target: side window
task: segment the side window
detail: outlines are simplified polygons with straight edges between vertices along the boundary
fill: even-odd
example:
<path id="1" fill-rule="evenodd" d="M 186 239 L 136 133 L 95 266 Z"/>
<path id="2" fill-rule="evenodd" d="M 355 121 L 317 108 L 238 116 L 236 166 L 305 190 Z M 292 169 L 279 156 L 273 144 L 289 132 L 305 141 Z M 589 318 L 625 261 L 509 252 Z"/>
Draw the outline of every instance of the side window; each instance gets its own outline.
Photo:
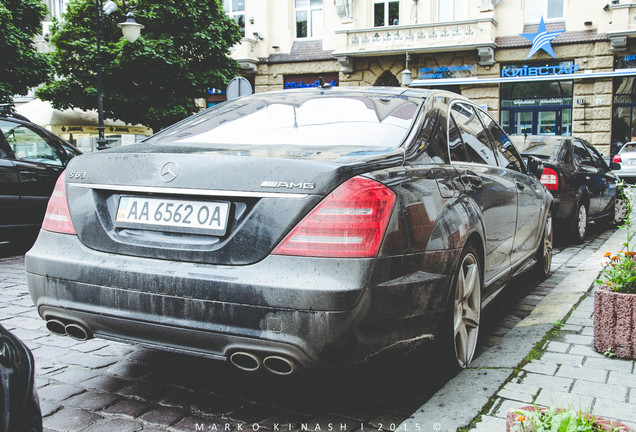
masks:
<path id="1" fill-rule="evenodd" d="M 469 162 L 468 158 L 463 141 L 461 140 L 461 136 L 458 128 L 452 116 L 449 119 L 449 140 L 448 144 L 450 157 L 451 161 L 458 161 Z"/>
<path id="2" fill-rule="evenodd" d="M 522 173 L 524 165 L 520 156 L 512 143 L 504 132 L 491 117 L 484 112 L 478 109 L 481 118 L 486 128 L 490 133 L 496 158 L 498 159 L 499 165 Z"/>
<path id="3" fill-rule="evenodd" d="M 600 168 L 607 169 L 606 163 L 605 162 L 602 157 L 598 152 L 593 146 L 586 142 L 584 142 L 584 144 L 589 152 L 596 166 L 596 167 Z"/>
<path id="4" fill-rule="evenodd" d="M 466 152 L 470 162 L 497 166 L 497 164 L 494 154 L 490 146 L 490 142 L 487 134 L 473 107 L 470 105 L 462 103 L 455 103 L 451 108 L 451 115 L 455 120 L 464 143 Z"/>
<path id="5" fill-rule="evenodd" d="M 417 158 L 417 163 L 422 164 L 429 164 L 433 163 L 438 164 L 445 163 L 449 163 L 448 152 L 446 142 L 446 116 L 440 109 L 431 109 L 427 114 L 423 125 L 417 138 L 416 143 L 418 155 Z"/>
<path id="6" fill-rule="evenodd" d="M 62 161 L 54 148 L 50 146 L 46 140 L 34 131 L 23 125 L 3 122 L 0 126 L 7 141 L 17 160 L 22 161 L 40 163 L 58 166 L 62 166 Z"/>
<path id="7" fill-rule="evenodd" d="M 585 147 L 583 143 L 577 140 L 572 140 L 573 151 L 573 155 L 575 162 L 582 166 L 596 167 L 596 164 L 592 158 L 592 157 L 588 151 Z"/>
<path id="8" fill-rule="evenodd" d="M 571 165 L 575 164 L 574 163 L 573 158 L 572 145 L 570 139 L 565 139 L 561 147 L 560 154 L 561 155 L 559 155 L 564 164 Z"/>

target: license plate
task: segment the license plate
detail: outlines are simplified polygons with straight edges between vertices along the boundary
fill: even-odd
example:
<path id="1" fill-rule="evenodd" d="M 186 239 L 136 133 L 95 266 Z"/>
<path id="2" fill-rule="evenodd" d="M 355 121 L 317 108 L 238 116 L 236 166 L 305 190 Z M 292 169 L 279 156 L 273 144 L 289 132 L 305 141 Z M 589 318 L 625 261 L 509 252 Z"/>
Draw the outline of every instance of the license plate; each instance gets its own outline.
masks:
<path id="1" fill-rule="evenodd" d="M 127 196 L 121 196 L 116 215 L 116 226 L 124 228 L 137 228 L 162 231 L 204 234 L 219 236 L 226 234 L 229 211 L 229 202 L 214 202 L 157 198 L 151 198 Z"/>

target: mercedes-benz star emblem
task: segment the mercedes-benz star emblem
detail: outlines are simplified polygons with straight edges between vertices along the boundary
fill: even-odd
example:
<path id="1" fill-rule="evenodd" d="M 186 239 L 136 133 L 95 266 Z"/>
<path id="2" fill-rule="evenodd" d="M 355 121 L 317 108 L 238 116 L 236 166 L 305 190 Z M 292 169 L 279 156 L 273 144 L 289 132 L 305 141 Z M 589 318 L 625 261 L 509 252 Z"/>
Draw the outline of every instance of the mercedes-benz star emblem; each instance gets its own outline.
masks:
<path id="1" fill-rule="evenodd" d="M 165 182 L 171 182 L 177 177 L 178 173 L 178 167 L 177 163 L 173 162 L 168 162 L 162 166 L 160 173 L 160 178 Z"/>

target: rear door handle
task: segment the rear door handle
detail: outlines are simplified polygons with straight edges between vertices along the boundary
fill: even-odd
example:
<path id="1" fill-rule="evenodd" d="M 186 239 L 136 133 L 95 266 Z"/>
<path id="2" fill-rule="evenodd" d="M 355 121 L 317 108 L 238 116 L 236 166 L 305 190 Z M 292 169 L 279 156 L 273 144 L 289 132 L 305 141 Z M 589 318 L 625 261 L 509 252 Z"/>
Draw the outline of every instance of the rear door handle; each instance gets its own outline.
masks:
<path id="1" fill-rule="evenodd" d="M 526 187 L 527 186 L 522 183 L 517 181 L 516 184 L 517 188 L 522 191 L 526 188 Z"/>

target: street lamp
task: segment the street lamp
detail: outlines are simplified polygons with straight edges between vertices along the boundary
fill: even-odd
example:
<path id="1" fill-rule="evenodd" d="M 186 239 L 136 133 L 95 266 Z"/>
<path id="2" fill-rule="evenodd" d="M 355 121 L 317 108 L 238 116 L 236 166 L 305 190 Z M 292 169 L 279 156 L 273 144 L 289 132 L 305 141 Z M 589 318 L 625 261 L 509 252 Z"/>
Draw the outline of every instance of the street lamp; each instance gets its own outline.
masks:
<path id="1" fill-rule="evenodd" d="M 96 57 L 98 104 L 98 131 L 97 150 L 103 150 L 107 148 L 104 134 L 103 101 L 103 89 L 102 66 L 101 45 L 103 42 L 103 15 L 108 15 L 115 11 L 118 7 L 112 0 L 107 1 L 105 5 L 102 0 L 96 0 L 97 12 L 97 50 Z M 135 21 L 133 11 L 139 5 L 139 0 L 133 0 L 127 4 L 125 0 L 122 0 L 123 6 L 128 9 L 126 21 L 117 25 L 122 29 L 123 37 L 130 42 L 134 42 L 138 37 L 143 26 Z"/>

